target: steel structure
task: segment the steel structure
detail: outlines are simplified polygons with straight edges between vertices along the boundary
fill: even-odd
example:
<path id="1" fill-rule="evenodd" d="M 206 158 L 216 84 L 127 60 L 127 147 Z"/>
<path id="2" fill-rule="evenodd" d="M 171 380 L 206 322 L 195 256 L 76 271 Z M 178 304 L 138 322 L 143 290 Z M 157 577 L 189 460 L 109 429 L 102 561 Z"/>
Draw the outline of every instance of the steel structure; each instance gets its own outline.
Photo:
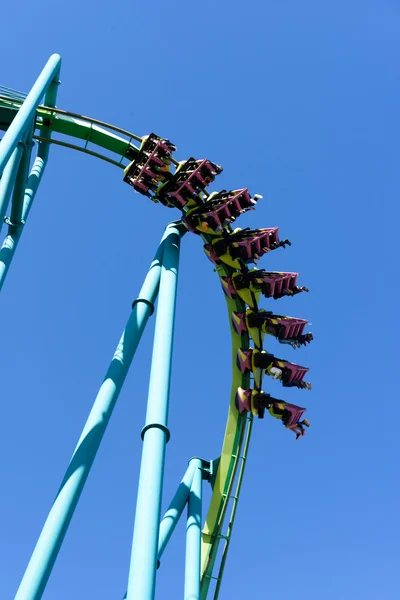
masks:
<path id="1" fill-rule="evenodd" d="M 185 600 L 204 599 L 211 594 L 210 581 L 215 580 L 212 598 L 218 597 L 240 493 L 254 415 L 263 416 L 266 405 L 261 392 L 261 377 L 266 372 L 298 387 L 307 387 L 293 364 L 275 358 L 269 366 L 256 363 L 256 349 L 250 350 L 251 338 L 262 349 L 262 335 L 271 332 L 283 342 L 300 346 L 307 337 L 292 329 L 300 320 L 272 315 L 257 309 L 258 287 L 268 298 L 301 291 L 295 284 L 296 274 L 253 272 L 244 267 L 238 271 L 237 264 L 248 251 L 250 259 L 288 242 L 278 242 L 276 230 L 255 230 L 249 242 L 245 229 L 240 235 L 230 229 L 231 213 L 217 239 L 201 219 L 196 221 L 196 211 L 182 207 L 183 220 L 168 224 L 114 354 L 15 597 L 19 600 L 36 600 L 41 598 L 146 324 L 158 301 L 146 420 L 142 433 L 143 446 L 130 568 L 126 596 L 126 600 L 152 600 L 155 596 L 156 574 L 160 559 L 179 519 L 187 505 L 186 562 L 184 592 Z M 202 236 L 207 254 L 214 263 L 224 289 L 231 326 L 232 354 L 232 382 L 227 421 L 221 454 L 217 460 L 191 459 L 188 468 L 164 517 L 160 520 L 165 449 L 169 438 L 168 409 L 176 295 L 181 237 L 188 229 Z M 126 171 L 143 155 L 143 138 L 118 127 L 55 107 L 61 62 L 60 55 L 51 56 L 31 90 L 27 95 L 0 86 L 0 130 L 4 131 L 0 146 L 0 228 L 5 222 L 7 229 L 0 251 L 0 290 L 3 285 L 48 160 L 50 145 L 61 145 L 108 162 Z M 212 497 L 202 526 L 202 480 L 208 480 L 212 487 Z M 203 189 L 199 201 L 211 206 L 208 193 Z M 257 197 L 247 207 L 239 206 L 238 215 L 256 203 Z M 182 165 L 171 158 L 178 172 Z M 254 325 L 255 314 L 261 322 Z M 261 350 L 259 355 L 273 357 Z M 215 207 L 208 216 L 217 214 Z M 223 552 L 216 553 L 221 543 Z M 10 204 L 9 218 L 5 214 Z"/>

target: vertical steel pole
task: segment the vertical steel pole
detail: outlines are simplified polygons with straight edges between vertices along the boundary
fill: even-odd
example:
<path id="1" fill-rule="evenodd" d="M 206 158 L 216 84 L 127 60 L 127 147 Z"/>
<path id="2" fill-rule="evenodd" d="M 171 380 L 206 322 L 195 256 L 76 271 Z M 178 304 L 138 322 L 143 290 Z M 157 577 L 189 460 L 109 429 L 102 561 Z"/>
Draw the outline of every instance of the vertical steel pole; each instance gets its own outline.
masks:
<path id="1" fill-rule="evenodd" d="M 9 227 L 8 234 L 4 240 L 0 252 L 0 292 L 2 288 L 21 236 L 23 225 L 26 221 L 47 163 L 49 152 L 49 144 L 40 141 L 38 148 L 38 152 L 28 179 L 22 199 L 22 192 L 18 205 L 18 212 L 21 216 L 17 223 L 10 219 L 15 224 Z M 59 81 L 58 78 L 61 61 L 59 57 L 59 65 L 57 70 L 55 76 L 48 87 L 45 96 L 45 105 L 51 107 L 55 105 Z M 43 132 L 42 137 L 50 139 L 51 129 Z M 6 166 L 2 179 L 5 177 L 7 167 Z M 32 133 L 35 126 L 32 121 Z M 0 217 L 1 215 L 1 199 L 0 201 Z M 54 54 L 52 58 L 58 56 Z"/>
<path id="2" fill-rule="evenodd" d="M 15 182 L 20 162 L 23 150 L 23 144 L 18 144 L 7 163 L 0 181 L 0 232 L 2 227 L 11 195 L 12 190 Z"/>
<path id="3" fill-rule="evenodd" d="M 184 600 L 200 600 L 201 562 L 201 548 L 202 504 L 202 459 L 194 458 L 190 462 L 195 468 L 188 504 L 188 513 L 186 535 L 186 552 L 185 577 Z"/>
<path id="4" fill-rule="evenodd" d="M 14 600 L 39 600 L 43 593 L 58 553 L 104 434 L 147 321 L 154 309 L 154 303 L 157 295 L 161 273 L 161 261 L 165 242 L 163 238 L 143 285 L 138 298 L 133 304 L 132 312 L 101 387 L 97 396 L 54 502 L 44 526 Z"/>
<path id="5" fill-rule="evenodd" d="M 32 138 L 34 131 L 34 123 L 32 123 L 24 140 L 24 148 L 16 179 L 13 193 L 10 217 L 11 223 L 18 226 L 21 225 L 25 194 L 29 171 L 32 149 L 33 145 Z"/>
<path id="6" fill-rule="evenodd" d="M 159 532 L 158 555 L 158 559 L 159 561 L 177 524 L 188 500 L 193 479 L 195 468 L 194 464 L 192 462 L 188 468 L 160 524 Z"/>
<path id="7" fill-rule="evenodd" d="M 22 222 L 26 222 L 33 201 L 43 174 L 47 162 L 48 150 L 48 144 L 42 145 L 41 143 L 39 148 L 38 155 L 34 162 L 25 190 L 22 212 Z M 23 226 L 21 222 L 9 227 L 9 231 L 3 242 L 0 252 L 0 292 L 2 288 L 21 235 Z"/>
<path id="8" fill-rule="evenodd" d="M 0 173 L 2 173 L 5 166 L 14 150 L 22 139 L 25 131 L 29 125 L 34 120 L 36 110 L 42 98 L 54 79 L 58 79 L 61 63 L 61 57 L 57 54 L 53 54 L 48 61 L 14 118 L 3 137 L 0 144 Z"/>
<path id="9" fill-rule="evenodd" d="M 167 427 L 173 339 L 180 242 L 180 234 L 176 225 L 172 224 L 169 229 L 169 234 L 165 241 L 159 297 L 155 330 L 146 419 L 145 426 L 142 431 L 143 445 L 134 528 L 127 596 L 127 600 L 153 600 L 155 591 L 160 513 L 165 453 L 165 447 L 169 437 L 169 431 Z"/>
<path id="10" fill-rule="evenodd" d="M 160 560 L 178 522 L 181 516 L 189 497 L 191 487 L 195 468 L 193 464 L 190 464 L 162 520 L 161 521 L 159 531 L 158 554 L 158 559 L 157 568 L 158 568 Z M 127 596 L 126 592 L 122 600 L 126 600 Z"/>

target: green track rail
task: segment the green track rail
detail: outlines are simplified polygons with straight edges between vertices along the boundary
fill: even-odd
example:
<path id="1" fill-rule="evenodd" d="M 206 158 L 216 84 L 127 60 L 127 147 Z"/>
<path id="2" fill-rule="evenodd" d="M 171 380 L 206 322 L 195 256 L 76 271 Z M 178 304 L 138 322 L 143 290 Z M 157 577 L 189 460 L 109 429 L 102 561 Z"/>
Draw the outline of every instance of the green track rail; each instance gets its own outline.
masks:
<path id="1" fill-rule="evenodd" d="M 233 300 L 226 298 L 232 339 L 232 385 L 228 417 L 218 469 L 213 485 L 213 492 L 203 531 L 202 542 L 202 573 L 201 600 L 205 600 L 209 592 L 213 594 L 214 600 L 218 598 L 242 483 L 252 428 L 253 415 L 240 415 L 235 406 L 235 395 L 239 386 L 246 388 L 250 388 L 250 378 L 239 371 L 236 364 L 236 356 L 239 348 L 247 349 L 249 345 L 249 337 L 247 333 L 240 336 L 233 329 L 231 323 L 232 311 L 245 312 L 247 306 L 239 299 Z M 65 147 L 93 156 L 123 169 L 127 166 L 139 149 L 133 142 L 141 142 L 141 137 L 124 129 L 109 124 L 102 121 L 64 110 L 40 105 L 37 110 L 34 136 L 35 140 Z M 25 95 L 10 89 L 0 87 L 0 131 L 7 129 L 23 102 Z M 228 267 L 218 267 L 218 276 L 229 276 L 234 271 Z M 223 528 L 231 501 L 231 510 L 228 525 Z M 217 582 L 213 593 L 209 588 L 213 579 Z M 219 543 L 223 543 L 222 554 L 218 555 Z M 202 236 L 205 242 L 209 241 L 207 236 Z M 52 133 L 52 138 L 45 137 Z"/>
<path id="2" fill-rule="evenodd" d="M 138 147 L 134 145 L 133 141 L 141 142 L 141 138 L 133 133 L 99 120 L 59 109 L 41 106 L 37 109 L 36 125 L 34 139 L 41 141 L 50 141 L 44 139 L 43 134 L 51 132 L 63 137 L 51 138 L 50 143 L 63 146 L 89 154 L 123 168 L 132 160 L 125 157 L 128 151 L 133 154 L 138 152 Z M 21 100 L 12 99 L 4 95 L 0 95 L 0 130 L 6 130 L 21 105 Z M 73 144 L 66 140 L 71 138 L 81 142 Z M 103 153 L 102 149 L 113 154 L 115 158 Z"/>

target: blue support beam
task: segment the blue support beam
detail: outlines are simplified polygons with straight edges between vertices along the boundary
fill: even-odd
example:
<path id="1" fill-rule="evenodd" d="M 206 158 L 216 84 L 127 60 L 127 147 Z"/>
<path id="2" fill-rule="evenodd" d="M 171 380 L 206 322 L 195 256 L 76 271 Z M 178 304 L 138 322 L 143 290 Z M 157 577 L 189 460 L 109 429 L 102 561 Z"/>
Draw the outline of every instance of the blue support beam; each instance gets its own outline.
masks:
<path id="1" fill-rule="evenodd" d="M 0 232 L 2 227 L 11 195 L 16 179 L 22 155 L 23 151 L 23 144 L 20 142 L 14 150 L 7 163 L 0 181 Z"/>
<path id="2" fill-rule="evenodd" d="M 194 473 L 196 467 L 192 464 L 191 463 L 182 479 L 180 484 L 160 524 L 159 532 L 158 553 L 158 565 L 159 567 L 160 560 L 169 541 L 188 501 Z M 123 600 L 126 600 L 127 596 L 125 593 Z"/>
<path id="3" fill-rule="evenodd" d="M 188 468 L 170 504 L 160 524 L 159 532 L 158 555 L 158 559 L 159 561 L 179 520 L 186 504 L 188 500 L 195 470 L 195 466 L 192 462 Z"/>
<path id="4" fill-rule="evenodd" d="M 24 152 L 25 165 L 23 172 L 19 171 L 18 175 L 20 175 L 19 184 L 14 192 L 11 219 L 12 225 L 8 227 L 8 232 L 0 250 L 0 291 L 1 291 L 21 236 L 23 227 L 27 219 L 40 182 L 48 160 L 49 150 L 49 144 L 39 141 L 37 156 L 32 167 L 28 180 L 25 185 L 26 178 L 23 173 L 27 173 L 29 168 L 31 136 L 34 131 L 34 115 L 31 122 L 31 127 L 25 135 L 26 148 L 22 143 L 18 142 L 0 180 L 0 229 L 3 222 L 12 188 L 15 182 L 18 168 L 20 164 L 22 152 Z M 57 55 L 53 55 L 48 62 L 40 77 L 45 73 L 49 76 L 54 65 L 58 65 L 52 80 L 45 88 L 46 92 L 44 101 L 46 106 L 55 106 L 59 81 L 58 77 L 62 59 Z M 8 174 L 8 188 L 2 193 L 1 183 L 11 168 L 10 162 L 15 156 L 12 168 L 14 174 Z M 51 129 L 42 132 L 42 137 L 50 139 Z M 4 141 L 10 129 L 11 125 L 0 144 L 0 157 Z M 14 123 L 22 111 L 22 106 L 12 123 Z M 24 103 L 28 100 L 29 94 Z M 35 85 L 39 82 L 39 78 Z"/>
<path id="5" fill-rule="evenodd" d="M 61 64 L 61 57 L 57 54 L 53 54 L 50 58 L 24 101 L 19 110 L 3 137 L 0 143 L 0 173 L 2 173 L 8 161 L 19 142 L 23 140 L 28 127 L 34 122 L 36 110 L 46 92 L 53 82 L 57 82 L 59 75 Z"/>
<path id="6" fill-rule="evenodd" d="M 165 447 L 169 438 L 168 421 L 168 411 L 176 298 L 180 243 L 180 234 L 177 225 L 171 224 L 165 243 L 156 322 L 145 427 L 142 431 L 143 445 L 134 528 L 127 596 L 127 600 L 153 600 L 155 592 L 160 514 L 165 454 Z"/>
<path id="7" fill-rule="evenodd" d="M 201 566 L 201 538 L 202 516 L 202 463 L 201 459 L 195 458 L 189 462 L 195 467 L 188 503 L 188 512 L 186 534 L 186 552 L 185 575 L 184 600 L 200 600 Z"/>
<path id="8" fill-rule="evenodd" d="M 25 138 L 23 152 L 18 171 L 13 193 L 10 218 L 10 222 L 18 226 L 21 224 L 24 205 L 25 192 L 28 178 L 33 144 L 32 138 L 34 131 L 34 125 L 32 123 Z"/>
<path id="9" fill-rule="evenodd" d="M 145 280 L 137 300 L 133 303 L 132 312 L 83 430 L 61 485 L 33 553 L 14 600 L 37 600 L 41 598 L 74 512 L 104 434 L 142 334 L 149 317 L 153 312 L 161 275 L 161 262 L 165 247 L 169 249 L 168 238 L 171 230 L 168 226 Z"/>
<path id="10" fill-rule="evenodd" d="M 39 147 L 38 154 L 35 160 L 25 188 L 21 217 L 19 224 L 15 224 L 8 227 L 8 233 L 3 242 L 0 252 L 0 292 L 2 288 L 21 236 L 23 225 L 26 221 L 30 211 L 36 193 L 47 163 L 49 148 L 48 144 L 41 143 Z"/>

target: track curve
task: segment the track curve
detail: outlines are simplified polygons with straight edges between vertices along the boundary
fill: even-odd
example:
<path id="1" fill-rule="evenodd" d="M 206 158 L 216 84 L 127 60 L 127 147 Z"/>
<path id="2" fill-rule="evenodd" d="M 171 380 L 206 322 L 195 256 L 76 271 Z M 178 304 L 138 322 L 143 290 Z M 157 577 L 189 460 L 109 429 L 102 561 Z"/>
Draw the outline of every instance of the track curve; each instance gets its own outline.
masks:
<path id="1" fill-rule="evenodd" d="M 237 388 L 250 389 L 250 375 L 242 373 L 237 364 L 238 349 L 249 350 L 250 340 L 248 330 L 238 334 L 232 324 L 232 312 L 245 313 L 247 306 L 240 297 L 230 298 L 225 293 L 232 343 L 232 383 L 228 414 L 221 454 L 213 484 L 213 491 L 202 534 L 202 573 L 201 596 L 202 600 L 206 598 L 212 578 L 217 580 L 213 598 L 218 596 L 241 486 L 252 428 L 253 416 L 251 412 L 239 413 L 235 403 Z M 59 109 L 39 105 L 37 112 L 36 125 L 34 138 L 41 144 L 50 143 L 67 147 L 88 154 L 124 169 L 139 152 L 139 148 L 133 144 L 134 141 L 141 142 L 142 138 L 128 131 L 95 119 Z M 22 103 L 25 95 L 0 87 L 0 129 L 6 130 Z M 232 276 L 237 270 L 222 263 L 215 267 L 219 278 Z M 229 504 L 232 499 L 231 510 L 228 526 L 223 530 Z M 218 546 L 221 540 L 224 546 L 217 566 L 216 567 Z M 201 234 L 204 244 L 210 244 L 213 236 Z M 67 139 L 49 139 L 44 136 L 54 133 Z M 70 143 L 71 138 L 84 144 Z M 253 309 L 257 310 L 257 304 L 254 299 Z M 114 154 L 115 158 L 103 151 Z M 178 165 L 176 161 L 172 160 L 173 164 Z"/>

